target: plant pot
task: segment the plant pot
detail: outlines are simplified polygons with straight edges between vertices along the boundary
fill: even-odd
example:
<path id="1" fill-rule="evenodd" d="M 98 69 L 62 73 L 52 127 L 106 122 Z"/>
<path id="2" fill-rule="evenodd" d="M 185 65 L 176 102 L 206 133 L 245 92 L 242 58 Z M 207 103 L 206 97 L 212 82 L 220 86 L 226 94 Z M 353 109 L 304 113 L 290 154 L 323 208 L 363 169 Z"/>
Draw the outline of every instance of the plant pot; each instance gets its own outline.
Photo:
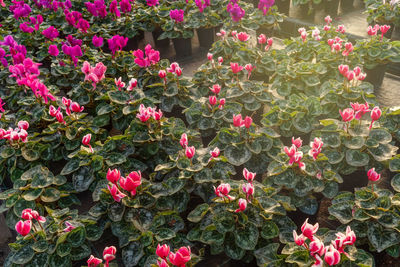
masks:
<path id="1" fill-rule="evenodd" d="M 301 20 L 309 22 L 313 22 L 314 20 L 314 16 L 315 10 L 308 4 L 303 4 L 305 5 L 300 4 L 302 5 L 297 6 L 297 15 L 296 17 Z"/>
<path id="2" fill-rule="evenodd" d="M 342 13 L 348 13 L 353 11 L 354 9 L 354 0 L 341 0 L 340 4 Z"/>
<path id="3" fill-rule="evenodd" d="M 186 57 L 192 55 L 192 51 L 191 38 L 176 38 L 172 40 L 173 42 L 177 57 Z"/>
<path id="4" fill-rule="evenodd" d="M 326 14 L 331 16 L 334 17 L 338 15 L 339 5 L 339 1 L 341 0 L 325 0 L 326 2 L 324 3 L 325 7 L 325 12 Z"/>
<path id="5" fill-rule="evenodd" d="M 154 41 L 156 48 L 166 48 L 170 45 L 170 41 L 169 38 L 164 39 L 160 40 L 158 40 L 158 38 L 163 32 L 160 28 L 156 28 L 152 33 Z"/>
<path id="6" fill-rule="evenodd" d="M 377 90 L 381 87 L 384 77 L 387 68 L 387 64 L 382 64 L 384 65 L 378 65 L 375 67 L 371 69 L 367 69 L 366 67 L 365 71 L 367 75 L 365 81 L 369 82 L 372 84 L 373 84 L 375 90 Z"/>
<path id="7" fill-rule="evenodd" d="M 201 47 L 208 49 L 211 48 L 211 47 L 214 42 L 215 32 L 215 28 L 200 28 L 198 29 L 197 30 L 197 34 L 200 46 Z"/>
<path id="8" fill-rule="evenodd" d="M 275 3 L 276 6 L 277 4 L 278 10 L 279 12 L 284 14 L 288 16 L 289 15 L 290 5 L 290 0 L 276 0 Z"/>

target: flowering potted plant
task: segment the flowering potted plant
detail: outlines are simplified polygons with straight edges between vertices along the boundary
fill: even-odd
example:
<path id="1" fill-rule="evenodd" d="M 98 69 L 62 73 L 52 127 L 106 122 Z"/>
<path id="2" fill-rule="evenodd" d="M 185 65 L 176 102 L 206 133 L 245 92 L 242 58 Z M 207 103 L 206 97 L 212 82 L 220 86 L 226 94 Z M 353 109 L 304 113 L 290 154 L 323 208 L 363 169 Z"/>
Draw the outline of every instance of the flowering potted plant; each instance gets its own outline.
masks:
<path id="1" fill-rule="evenodd" d="M 392 33 L 395 27 L 396 26 L 400 26 L 400 5 L 399 1 L 395 0 L 388 1 L 370 0 L 364 0 L 367 9 L 366 12 L 368 15 L 367 20 L 370 25 L 378 24 L 381 25 L 387 24 L 391 26 L 391 28 L 387 34 L 387 38 L 391 38 Z"/>

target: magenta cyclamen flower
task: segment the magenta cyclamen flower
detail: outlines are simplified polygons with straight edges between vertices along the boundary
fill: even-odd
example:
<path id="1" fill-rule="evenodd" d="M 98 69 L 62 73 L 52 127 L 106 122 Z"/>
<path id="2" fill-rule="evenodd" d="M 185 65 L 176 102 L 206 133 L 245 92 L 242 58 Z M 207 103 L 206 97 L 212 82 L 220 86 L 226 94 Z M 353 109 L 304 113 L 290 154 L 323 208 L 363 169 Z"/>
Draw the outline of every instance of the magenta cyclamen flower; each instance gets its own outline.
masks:
<path id="1" fill-rule="evenodd" d="M 145 48 L 145 50 L 143 51 L 139 49 L 132 52 L 135 57 L 135 60 L 134 60 L 136 64 L 143 68 L 148 67 L 153 64 L 157 64 L 158 63 L 160 59 L 160 55 L 159 51 L 152 49 L 151 45 L 149 43 Z"/>
<path id="2" fill-rule="evenodd" d="M 31 10 L 30 6 L 22 1 L 12 1 L 13 5 L 12 4 L 9 8 L 11 12 L 12 10 L 15 19 L 19 19 L 21 17 L 28 17 L 31 11 Z"/>
<path id="3" fill-rule="evenodd" d="M 229 12 L 233 20 L 233 21 L 237 22 L 241 20 L 245 15 L 245 11 L 246 10 L 242 9 L 236 2 L 233 6 L 232 3 L 229 3 L 227 7 L 227 12 Z"/>
<path id="4" fill-rule="evenodd" d="M 97 37 L 99 36 L 94 35 L 92 39 L 92 42 L 95 47 L 102 47 L 103 45 L 103 38 L 101 37 Z"/>
<path id="5" fill-rule="evenodd" d="M 46 29 L 42 31 L 42 33 L 44 36 L 52 41 L 57 37 L 59 36 L 58 30 L 55 27 L 51 26 Z"/>
<path id="6" fill-rule="evenodd" d="M 58 47 L 57 49 L 57 45 L 50 45 L 48 51 L 49 55 L 54 56 L 58 56 L 59 52 Z"/>
<path id="7" fill-rule="evenodd" d="M 178 22 L 183 22 L 184 18 L 184 10 L 180 9 L 176 9 L 174 10 L 170 10 L 170 18 L 174 20 L 176 21 L 174 22 L 180 23 Z"/>
<path id="8" fill-rule="evenodd" d="M 210 0 L 195 0 L 195 3 L 198 8 L 200 12 L 203 12 L 206 7 L 210 6 Z"/>
<path id="9" fill-rule="evenodd" d="M 128 39 L 129 38 L 118 35 L 115 35 L 110 39 L 108 41 L 109 48 L 112 52 L 113 57 L 114 56 L 116 51 L 120 51 L 127 45 Z"/>
<path id="10" fill-rule="evenodd" d="M 120 17 L 120 12 L 118 8 L 118 4 L 117 0 L 113 0 L 110 4 L 109 8 L 111 13 L 115 14 L 116 17 Z"/>
<path id="11" fill-rule="evenodd" d="M 148 6 L 155 6 L 159 4 L 159 0 L 146 0 Z"/>
<path id="12" fill-rule="evenodd" d="M 107 7 L 104 0 L 95 0 L 94 3 L 89 2 L 85 2 L 85 5 L 88 11 L 89 12 L 94 16 L 103 18 L 107 16 Z"/>
<path id="13" fill-rule="evenodd" d="M 128 13 L 131 12 L 132 8 L 132 5 L 131 5 L 129 0 L 121 0 L 121 2 L 119 3 L 121 11 L 124 13 Z"/>
<path id="14" fill-rule="evenodd" d="M 260 0 L 258 5 L 258 9 L 262 11 L 264 16 L 269 11 L 270 7 L 274 6 L 275 0 Z"/>

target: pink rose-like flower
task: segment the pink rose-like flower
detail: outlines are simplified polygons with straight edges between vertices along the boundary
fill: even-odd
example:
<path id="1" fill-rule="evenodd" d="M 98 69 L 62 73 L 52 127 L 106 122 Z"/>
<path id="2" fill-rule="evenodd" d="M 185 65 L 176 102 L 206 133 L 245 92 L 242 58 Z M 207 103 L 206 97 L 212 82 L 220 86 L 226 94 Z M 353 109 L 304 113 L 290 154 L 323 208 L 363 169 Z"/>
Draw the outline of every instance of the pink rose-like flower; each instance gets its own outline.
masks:
<path id="1" fill-rule="evenodd" d="M 102 261 L 102 260 L 93 256 L 92 254 L 88 260 L 87 259 L 88 267 L 96 267 L 103 262 Z"/>
<path id="2" fill-rule="evenodd" d="M 170 10 L 170 13 L 169 14 L 171 19 L 173 19 L 176 23 L 183 22 L 184 18 L 184 10 L 182 9 L 173 9 L 175 10 Z"/>
<path id="3" fill-rule="evenodd" d="M 165 259 L 166 259 L 169 254 L 170 250 L 170 247 L 166 244 L 162 245 L 158 244 L 157 246 L 156 253 L 160 258 Z"/>
<path id="4" fill-rule="evenodd" d="M 390 25 L 384 25 L 380 26 L 380 29 L 382 38 L 383 38 L 383 34 L 384 35 L 388 32 L 391 27 Z"/>
<path id="5" fill-rule="evenodd" d="M 348 65 L 344 65 L 342 64 L 338 66 L 339 72 L 344 76 L 346 76 L 349 70 L 349 66 Z"/>
<path id="6" fill-rule="evenodd" d="M 187 262 L 191 260 L 191 252 L 190 247 L 181 247 L 176 253 L 170 252 L 169 257 L 170 262 L 174 265 L 180 267 L 184 267 Z"/>
<path id="7" fill-rule="evenodd" d="M 214 150 L 210 151 L 210 154 L 212 158 L 216 158 L 220 155 L 220 151 L 218 147 L 215 147 Z"/>
<path id="8" fill-rule="evenodd" d="M 353 120 L 354 116 L 354 110 L 351 108 L 347 108 L 343 110 L 344 111 L 339 110 L 340 116 L 341 114 L 342 119 L 344 122 L 348 122 L 352 120 Z"/>
<path id="9" fill-rule="evenodd" d="M 235 210 L 236 213 L 241 212 L 245 210 L 247 206 L 247 201 L 244 199 L 241 198 L 238 200 L 238 204 L 239 208 Z"/>
<path id="10" fill-rule="evenodd" d="M 166 77 L 166 71 L 164 70 L 160 70 L 158 74 L 158 75 L 161 79 L 165 79 Z"/>
<path id="11" fill-rule="evenodd" d="M 131 193 L 132 196 L 136 195 L 136 188 L 140 186 L 141 184 L 141 172 L 139 171 L 133 171 L 135 172 L 131 172 L 126 178 L 122 177 L 120 179 L 120 184 L 123 189 Z"/>
<path id="12" fill-rule="evenodd" d="M 301 230 L 304 236 L 308 238 L 312 241 L 314 240 L 314 234 L 318 231 L 319 225 L 317 222 L 314 226 L 308 223 L 308 217 L 305 222 L 303 224 L 301 228 Z"/>
<path id="13" fill-rule="evenodd" d="M 180 145 L 183 147 L 181 148 L 186 148 L 188 145 L 188 141 L 186 132 L 185 134 L 184 132 L 181 136 L 180 141 Z"/>
<path id="14" fill-rule="evenodd" d="M 229 197 L 229 193 L 231 189 L 230 184 L 226 183 L 226 184 L 221 183 L 217 188 L 213 187 L 216 195 L 219 197 L 223 198 L 226 197 L 229 199 L 233 199 L 230 195 Z"/>
<path id="15" fill-rule="evenodd" d="M 113 260 L 115 259 L 116 249 L 114 246 L 109 246 L 111 247 L 105 247 L 104 251 L 103 252 L 103 258 L 106 262 L 106 263 L 108 267 L 108 262 Z"/>
<path id="16" fill-rule="evenodd" d="M 314 239 L 309 245 L 309 249 L 312 254 L 317 254 L 321 256 L 324 254 L 324 243 L 320 240 L 318 238 L 314 238 Z"/>
<path id="17" fill-rule="evenodd" d="M 217 95 L 218 95 L 221 90 L 221 86 L 218 84 L 214 84 L 211 88 L 210 86 L 210 90 Z"/>
<path id="18" fill-rule="evenodd" d="M 330 245 L 327 250 L 326 250 L 324 259 L 326 263 L 330 266 L 338 264 L 340 261 L 340 255 L 339 251 L 336 250 L 333 246 L 334 245 Z"/>
<path id="19" fill-rule="evenodd" d="M 241 66 L 237 63 L 233 63 L 231 62 L 230 64 L 232 72 L 235 74 L 236 74 L 243 70 L 243 67 Z"/>
<path id="20" fill-rule="evenodd" d="M 92 42 L 95 47 L 102 47 L 103 45 L 103 38 L 101 37 L 96 36 L 98 35 L 94 35 L 92 39 Z"/>
<path id="21" fill-rule="evenodd" d="M 28 235 L 31 230 L 31 226 L 32 224 L 30 220 L 26 220 L 28 221 L 20 221 L 16 223 L 15 228 L 18 233 L 23 236 L 24 236 Z"/>
<path id="22" fill-rule="evenodd" d="M 258 37 L 258 43 L 261 44 L 265 44 L 267 42 L 267 38 L 265 34 L 260 34 Z"/>
<path id="23" fill-rule="evenodd" d="M 89 134 L 91 133 L 87 134 L 83 137 L 82 142 L 83 145 L 88 146 L 91 152 L 93 153 L 93 149 L 90 143 L 91 139 L 91 134 Z"/>
<path id="24" fill-rule="evenodd" d="M 324 19 L 327 24 L 330 24 L 332 21 L 332 19 L 329 15 L 324 18 Z"/>
<path id="25" fill-rule="evenodd" d="M 251 172 L 246 169 L 248 168 L 244 168 L 243 171 L 243 175 L 246 180 L 250 183 L 252 183 L 256 175 L 256 173 Z"/>
<path id="26" fill-rule="evenodd" d="M 106 177 L 108 181 L 109 181 L 114 184 L 115 184 L 120 180 L 121 176 L 121 174 L 119 170 L 117 169 L 112 169 L 114 170 L 108 169 Z"/>
<path id="27" fill-rule="evenodd" d="M 21 120 L 23 121 L 19 121 L 18 124 L 18 128 L 21 129 L 28 130 L 29 126 L 29 123 L 27 121 Z"/>
<path id="28" fill-rule="evenodd" d="M 245 42 L 250 39 L 250 35 L 249 35 L 245 32 L 241 32 L 237 34 L 237 37 L 240 41 Z"/>
<path id="29" fill-rule="evenodd" d="M 48 51 L 49 55 L 54 56 L 58 56 L 59 54 L 59 49 L 58 51 L 57 45 L 50 45 Z"/>
<path id="30" fill-rule="evenodd" d="M 302 145 L 302 140 L 299 136 L 297 139 L 294 139 L 294 137 L 292 137 L 292 144 L 296 146 L 298 148 L 300 148 Z"/>
<path id="31" fill-rule="evenodd" d="M 381 109 L 377 106 L 373 108 L 371 112 L 371 123 L 369 129 L 371 129 L 374 122 L 378 120 L 381 117 L 382 113 Z"/>
<path id="32" fill-rule="evenodd" d="M 193 146 L 190 147 L 186 146 L 185 154 L 187 158 L 192 159 L 194 157 L 195 153 L 195 147 Z"/>
<path id="33" fill-rule="evenodd" d="M 243 127 L 244 125 L 244 120 L 243 122 L 241 114 L 237 114 L 239 115 L 233 115 L 233 123 L 234 127 Z"/>
<path id="34" fill-rule="evenodd" d="M 211 106 L 213 106 L 217 104 L 217 100 L 216 96 L 209 96 L 209 102 Z"/>
<path id="35" fill-rule="evenodd" d="M 350 104 L 352 107 L 355 113 L 355 119 L 360 120 L 364 114 L 365 114 L 370 111 L 369 108 L 369 106 L 367 102 L 365 104 L 353 103 L 351 102 Z M 356 73 L 356 76 L 358 71 L 358 70 L 354 72 Z M 361 73 L 361 70 L 360 71 Z"/>
<path id="36" fill-rule="evenodd" d="M 373 36 L 377 35 L 378 29 L 379 29 L 379 25 L 375 25 L 374 27 L 370 26 L 369 27 L 368 25 L 367 32 L 369 36 Z"/>
<path id="37" fill-rule="evenodd" d="M 368 178 L 369 180 L 374 182 L 379 180 L 381 176 L 381 175 L 376 172 L 375 169 L 376 168 L 371 168 L 367 173 Z"/>
<path id="38" fill-rule="evenodd" d="M 122 198 L 126 197 L 126 195 L 121 192 L 117 187 L 114 183 L 110 188 L 110 185 L 107 186 L 110 193 L 113 198 L 116 202 L 120 202 Z"/>
<path id="39" fill-rule="evenodd" d="M 153 49 L 149 43 L 145 48 L 144 51 L 140 49 L 138 49 L 132 52 L 132 53 L 135 57 L 135 63 L 139 66 L 143 68 L 145 68 L 158 63 L 160 59 L 160 55 L 159 51 Z"/>

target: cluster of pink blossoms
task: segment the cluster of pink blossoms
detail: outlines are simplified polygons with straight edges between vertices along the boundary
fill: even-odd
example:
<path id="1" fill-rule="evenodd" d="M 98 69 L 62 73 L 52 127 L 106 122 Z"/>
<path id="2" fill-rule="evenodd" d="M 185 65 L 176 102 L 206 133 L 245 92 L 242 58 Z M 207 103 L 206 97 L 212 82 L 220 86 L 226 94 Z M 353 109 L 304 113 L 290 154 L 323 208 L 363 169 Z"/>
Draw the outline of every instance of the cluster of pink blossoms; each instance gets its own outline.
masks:
<path id="1" fill-rule="evenodd" d="M 157 247 L 156 252 L 157 256 L 161 258 L 161 259 L 157 261 L 157 263 L 158 267 L 167 267 L 171 266 L 168 263 L 168 262 L 174 266 L 181 267 L 185 267 L 186 263 L 190 261 L 191 259 L 191 251 L 190 247 L 180 247 L 176 253 L 173 253 L 170 248 L 167 244 L 162 245 L 158 244 Z"/>
<path id="2" fill-rule="evenodd" d="M 139 107 L 139 112 L 136 117 L 142 122 L 144 122 L 148 121 L 152 116 L 154 120 L 159 121 L 160 121 L 163 115 L 162 111 L 159 108 L 159 111 L 156 111 L 156 108 L 148 107 L 146 108 L 142 103 Z"/>
<path id="3" fill-rule="evenodd" d="M 108 247 L 104 247 L 106 248 L 103 250 L 103 258 L 105 261 L 104 267 L 109 267 L 109 262 L 115 259 L 116 258 L 115 253 L 116 255 L 116 247 L 112 246 Z M 102 259 L 96 258 L 92 254 L 88 260 L 87 259 L 88 267 L 96 267 L 100 264 L 102 263 Z"/>
<path id="4" fill-rule="evenodd" d="M 363 81 L 366 77 L 366 73 L 364 73 L 362 72 L 360 67 L 356 66 L 353 70 L 349 70 L 349 67 L 350 66 L 341 64 L 338 67 L 340 74 L 342 74 L 349 82 L 354 80 L 357 81 Z"/>
<path id="5" fill-rule="evenodd" d="M 73 102 L 72 100 L 65 97 L 64 98 L 63 96 L 62 101 L 66 110 L 67 115 L 70 116 L 72 115 L 71 111 L 77 113 L 79 113 L 83 111 L 84 109 L 84 107 L 79 105 L 77 102 Z M 58 122 L 65 124 L 64 117 L 60 107 L 59 106 L 57 110 L 53 105 L 50 105 L 49 110 L 50 117 L 51 116 L 56 118 Z"/>
<path id="6" fill-rule="evenodd" d="M 27 17 L 30 15 L 31 11 L 31 10 L 30 6 L 23 1 L 17 1 L 15 0 L 11 2 L 13 3 L 9 8 L 10 11 L 13 12 L 14 18 L 18 20 L 20 18 Z M 5 6 L 4 2 L 2 0 L 1 2 L 2 6 Z"/>
<path id="7" fill-rule="evenodd" d="M 29 234 L 31 230 L 32 224 L 32 220 L 36 220 L 42 229 L 41 223 L 47 222 L 46 221 L 46 219 L 42 216 L 40 216 L 38 212 L 34 210 L 30 209 L 25 209 L 22 211 L 21 218 L 26 221 L 21 220 L 16 223 L 15 228 L 18 233 L 23 236 L 25 236 Z"/>
<path id="8" fill-rule="evenodd" d="M 210 6 L 210 0 L 195 0 L 195 3 L 199 10 L 199 12 L 201 12 L 202 13 L 206 7 Z"/>
<path id="9" fill-rule="evenodd" d="M 328 39 L 327 44 L 331 47 L 331 51 L 337 53 L 338 53 L 342 50 L 343 44 L 342 46 L 343 41 L 340 37 L 336 37 L 333 39 Z M 342 55 L 344 56 L 348 56 L 354 49 L 354 47 L 351 42 L 346 42 L 344 45 L 344 50 L 342 51 Z"/>
<path id="10" fill-rule="evenodd" d="M 273 43 L 273 39 L 271 38 L 267 38 L 265 34 L 260 34 L 257 39 L 258 39 L 258 43 L 261 45 L 267 44 L 264 49 L 266 50 L 264 51 L 267 51 L 272 47 Z"/>
<path id="11" fill-rule="evenodd" d="M 368 35 L 372 36 L 376 36 L 379 30 L 381 31 L 381 38 L 379 39 L 383 40 L 383 36 L 388 32 L 391 27 L 390 25 L 379 25 L 377 24 L 373 26 L 374 27 L 370 26 L 367 29 L 367 31 Z"/>
<path id="12" fill-rule="evenodd" d="M 189 147 L 188 144 L 188 140 L 186 132 L 181 135 L 180 141 L 180 145 L 181 145 L 184 150 L 185 148 L 185 154 L 187 158 L 191 160 L 194 157 L 195 153 L 195 147 L 193 146 Z"/>
<path id="13" fill-rule="evenodd" d="M 210 91 L 216 95 L 210 95 L 209 98 L 209 104 L 213 107 L 218 104 L 218 108 L 222 110 L 225 104 L 225 98 L 221 98 L 219 99 L 217 98 L 219 93 L 221 90 L 221 86 L 218 84 L 214 84 L 211 88 L 210 86 Z"/>
<path id="14" fill-rule="evenodd" d="M 213 67 L 215 67 L 215 63 L 213 58 L 213 54 L 209 53 L 207 54 L 207 58 L 211 63 Z M 223 58 L 222 57 L 218 57 L 217 62 L 218 60 L 218 66 L 221 66 L 223 62 Z M 222 29 L 221 31 L 223 31 Z"/>
<path id="15" fill-rule="evenodd" d="M 91 137 L 92 137 L 90 133 L 88 134 L 86 134 L 82 139 L 82 144 L 89 147 L 91 153 L 93 153 L 93 149 L 90 143 L 91 139 Z"/>
<path id="16" fill-rule="evenodd" d="M 169 14 L 171 19 L 172 19 L 177 23 L 183 22 L 184 18 L 184 10 L 182 9 L 173 9 L 175 10 L 170 10 L 170 13 Z"/>
<path id="17" fill-rule="evenodd" d="M 294 137 L 292 137 L 292 144 L 290 148 L 286 146 L 284 148 L 285 153 L 287 154 L 290 159 L 288 164 L 292 166 L 296 162 L 301 170 L 305 170 L 305 163 L 301 161 L 303 157 L 303 152 L 298 150 L 298 149 L 302 147 L 302 142 L 301 138 L 294 139 Z M 308 153 L 308 155 L 312 157 L 315 161 L 320 153 L 323 145 L 323 143 L 321 139 L 316 137 L 310 144 L 311 148 Z"/>
<path id="18" fill-rule="evenodd" d="M 31 33 L 34 31 L 38 31 L 39 29 L 40 23 L 41 25 L 43 21 L 43 17 L 40 14 L 35 17 L 33 16 L 29 17 L 29 21 L 26 21 L 20 24 L 19 28 L 24 32 L 27 33 Z M 28 25 L 32 25 L 34 27 L 32 27 Z"/>
<path id="19" fill-rule="evenodd" d="M 109 169 L 106 177 L 108 181 L 112 183 L 112 186 L 108 185 L 108 188 L 110 193 L 115 201 L 120 202 L 122 198 L 126 197 L 126 195 L 120 191 L 120 190 L 119 186 L 130 193 L 132 197 L 136 195 L 136 189 L 141 185 L 141 181 L 142 177 L 140 171 L 134 171 L 128 174 L 127 178 L 122 177 L 120 171 L 116 169 L 112 170 Z"/>
<path id="20" fill-rule="evenodd" d="M 169 65 L 171 66 L 167 68 L 167 71 L 171 73 L 175 73 L 177 77 L 178 77 L 182 75 L 182 70 L 177 62 L 174 62 Z"/>
<path id="21" fill-rule="evenodd" d="M 107 40 L 110 51 L 111 50 L 113 58 L 114 57 L 116 52 L 118 51 L 122 51 L 123 47 L 127 46 L 128 38 L 123 36 L 118 35 L 114 35 L 112 38 Z"/>
<path id="22" fill-rule="evenodd" d="M 157 64 L 160 60 L 160 55 L 159 51 L 153 49 L 149 43 L 145 48 L 144 51 L 140 49 L 133 51 L 132 53 L 135 58 L 134 61 L 137 65 L 143 68 L 149 67 L 149 66 Z"/>
<path id="23" fill-rule="evenodd" d="M 241 20 L 245 15 L 245 10 L 238 5 L 238 0 L 230 0 L 230 1 L 227 6 L 227 12 L 230 13 L 231 17 L 234 22 L 237 22 Z"/>
<path id="24" fill-rule="evenodd" d="M 370 116 L 371 118 L 371 123 L 369 127 L 369 129 L 371 129 L 374 122 L 378 120 L 381 116 L 382 112 L 378 106 L 376 106 L 371 110 L 370 111 L 368 103 L 363 104 L 355 103 L 350 103 L 352 107 L 353 108 L 347 108 L 343 110 L 339 110 L 339 112 L 341 116 L 343 121 L 347 123 L 348 122 L 352 121 L 353 119 L 360 120 L 361 120 L 362 116 L 368 112 L 371 112 Z"/>
<path id="25" fill-rule="evenodd" d="M 75 11 L 69 12 L 68 8 L 63 11 L 67 22 L 72 26 L 77 29 L 78 29 L 83 33 L 87 33 L 87 31 L 90 27 L 90 23 L 86 20 L 82 18 L 82 13 Z"/>
<path id="26" fill-rule="evenodd" d="M 302 234 L 298 235 L 294 229 L 293 231 L 293 235 L 295 243 L 299 246 L 303 246 L 305 248 L 309 251 L 311 256 L 315 259 L 315 263 L 311 266 L 316 267 L 324 267 L 324 261 L 330 266 L 336 265 L 340 262 L 341 254 L 343 253 L 348 256 L 344 249 L 347 246 L 353 245 L 356 240 L 356 236 L 349 226 L 346 229 L 346 233 L 342 233 L 340 232 L 336 233 L 336 239 L 331 241 L 331 243 L 329 246 L 325 246 L 323 242 L 314 235 L 318 231 L 319 225 L 317 222 L 315 225 L 308 224 L 308 218 L 304 223 L 301 228 Z M 307 243 L 307 239 L 311 240 Z M 324 260 L 322 260 L 322 256 Z"/>
<path id="27" fill-rule="evenodd" d="M 250 116 L 246 116 L 244 120 L 242 119 L 242 115 L 240 114 L 236 115 L 233 115 L 233 126 L 236 127 L 244 127 L 248 129 L 249 129 L 253 121 L 251 117 Z"/>
<path id="28" fill-rule="evenodd" d="M 28 133 L 27 131 L 29 127 L 29 123 L 26 121 L 19 121 L 17 127 L 18 125 L 18 127 L 14 129 L 10 128 L 7 130 L 0 128 L 0 140 L 3 139 L 8 140 L 11 142 L 20 142 L 20 141 L 24 143 L 27 142 Z"/>
<path id="29" fill-rule="evenodd" d="M 85 61 L 81 69 L 84 74 L 85 74 L 85 78 L 84 81 L 91 81 L 93 86 L 93 89 L 96 89 L 97 82 L 98 83 L 105 78 L 105 73 L 107 69 L 107 67 L 101 62 L 97 63 L 95 67 L 92 67 L 89 62 Z"/>

